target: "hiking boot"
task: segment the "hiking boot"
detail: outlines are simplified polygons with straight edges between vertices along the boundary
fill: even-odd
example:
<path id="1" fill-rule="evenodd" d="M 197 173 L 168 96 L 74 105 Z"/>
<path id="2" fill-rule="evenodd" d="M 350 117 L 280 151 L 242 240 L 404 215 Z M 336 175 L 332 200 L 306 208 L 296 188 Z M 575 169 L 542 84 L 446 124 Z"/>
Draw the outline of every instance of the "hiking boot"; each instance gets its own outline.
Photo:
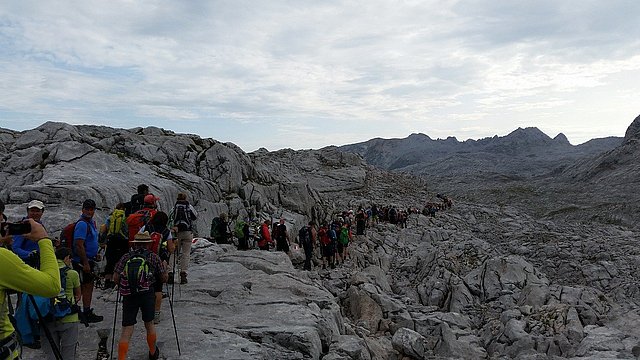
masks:
<path id="1" fill-rule="evenodd" d="M 151 360 L 155 360 L 159 359 L 159 349 L 157 345 L 156 345 L 154 354 L 149 353 L 149 359 Z"/>
<path id="2" fill-rule="evenodd" d="M 181 272 L 180 275 L 180 284 L 187 284 L 188 282 L 187 277 L 187 273 L 185 272 Z"/>
<path id="3" fill-rule="evenodd" d="M 85 310 L 83 316 L 86 323 L 95 323 L 103 321 L 103 316 L 100 316 L 93 313 L 93 309 L 90 309 L 86 311 Z"/>
<path id="4" fill-rule="evenodd" d="M 174 284 L 174 275 L 171 271 L 170 273 L 169 271 L 168 276 L 167 284 Z"/>

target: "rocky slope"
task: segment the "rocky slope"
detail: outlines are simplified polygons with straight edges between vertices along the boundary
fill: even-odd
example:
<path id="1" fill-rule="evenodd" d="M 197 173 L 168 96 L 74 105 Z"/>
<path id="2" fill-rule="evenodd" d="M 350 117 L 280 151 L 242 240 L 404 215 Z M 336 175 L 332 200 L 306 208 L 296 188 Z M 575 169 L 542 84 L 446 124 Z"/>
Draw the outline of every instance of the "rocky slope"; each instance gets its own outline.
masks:
<path id="1" fill-rule="evenodd" d="M 276 252 L 241 251 L 200 240 L 194 245 L 190 284 L 175 288 L 174 308 L 183 356 L 179 357 L 166 301 L 159 333 L 163 356 L 169 359 L 386 359 L 399 360 L 436 358 L 449 359 L 507 358 L 534 359 L 587 358 L 633 358 L 638 348 L 638 289 L 635 278 L 638 270 L 637 231 L 617 224 L 608 224 L 540 219 L 506 203 L 481 204 L 456 199 L 453 209 L 438 213 L 434 219 L 412 214 L 405 230 L 389 224 L 378 224 L 352 243 L 352 258 L 335 270 L 300 271 L 300 250 L 294 250 L 291 257 Z M 0 193 L 13 218 L 22 215 L 26 202 L 34 197 L 48 204 L 43 220 L 50 230 L 74 219 L 84 196 L 94 197 L 101 208 L 100 219 L 115 202 L 126 200 L 143 181 L 162 197 L 161 208 L 168 209 L 177 191 L 187 191 L 201 214 L 198 227 L 206 229 L 212 217 L 223 211 L 236 216 L 285 217 L 291 230 L 309 219 L 324 220 L 338 211 L 373 202 L 402 207 L 421 206 L 432 193 L 424 179 L 383 171 L 366 165 L 359 156 L 332 149 L 245 153 L 233 145 L 153 128 L 127 130 L 49 123 L 28 132 L 0 131 L 0 148 L 5 150 L 1 175 L 4 186 Z M 111 327 L 115 306 L 115 293 L 98 290 L 95 305 L 99 314 L 107 316 L 104 323 L 81 329 L 80 358 L 94 358 L 97 342 L 94 329 Z M 145 357 L 145 345 L 132 348 L 132 356 Z M 40 351 L 27 350 L 26 359 L 41 359 Z M 135 344 L 144 344 L 139 328 Z"/>

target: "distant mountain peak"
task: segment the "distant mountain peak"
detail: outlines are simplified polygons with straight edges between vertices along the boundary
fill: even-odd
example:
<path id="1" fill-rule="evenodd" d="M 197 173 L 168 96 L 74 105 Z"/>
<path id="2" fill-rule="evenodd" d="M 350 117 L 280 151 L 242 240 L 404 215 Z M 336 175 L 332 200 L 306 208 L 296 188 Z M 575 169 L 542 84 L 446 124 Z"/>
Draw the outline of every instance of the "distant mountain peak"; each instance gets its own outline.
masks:
<path id="1" fill-rule="evenodd" d="M 567 138 L 563 133 L 559 133 L 556 137 L 552 138 L 555 143 L 565 144 L 570 145 L 570 143 Z"/>
<path id="2" fill-rule="evenodd" d="M 628 128 L 625 134 L 624 141 L 625 143 L 629 142 L 633 140 L 640 140 L 640 114 L 639 116 L 634 119 L 634 120 Z"/>

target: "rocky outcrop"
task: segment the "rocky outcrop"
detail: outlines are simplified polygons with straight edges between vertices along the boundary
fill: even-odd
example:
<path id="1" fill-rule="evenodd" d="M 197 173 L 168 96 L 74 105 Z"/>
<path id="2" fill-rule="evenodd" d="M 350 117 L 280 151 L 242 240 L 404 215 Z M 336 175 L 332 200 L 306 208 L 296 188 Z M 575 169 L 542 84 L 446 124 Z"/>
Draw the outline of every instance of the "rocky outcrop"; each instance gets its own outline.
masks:
<path id="1" fill-rule="evenodd" d="M 292 151 L 246 154 L 238 146 L 192 135 L 177 134 L 158 128 L 115 129 L 98 126 L 77 126 L 49 122 L 35 129 L 23 132 L 2 132 L 3 167 L 0 171 L 0 178 L 5 185 L 0 192 L 0 196 L 8 205 L 8 214 L 21 217 L 25 204 L 32 199 L 42 200 L 47 206 L 46 222 L 51 230 L 60 229 L 78 215 L 80 205 L 85 198 L 93 198 L 98 206 L 98 218 L 103 219 L 117 203 L 128 201 L 140 183 L 150 184 L 152 192 L 160 197 L 160 208 L 166 210 L 172 208 L 177 192 L 186 192 L 193 205 L 201 211 L 196 224 L 202 235 L 207 235 L 212 218 L 223 212 L 235 217 L 261 219 L 286 215 L 288 221 L 302 223 L 305 217 L 315 219 L 326 217 L 326 205 L 320 195 L 324 192 L 354 191 L 364 187 L 365 167 L 357 156 L 344 154 L 334 149 L 297 153 Z"/>

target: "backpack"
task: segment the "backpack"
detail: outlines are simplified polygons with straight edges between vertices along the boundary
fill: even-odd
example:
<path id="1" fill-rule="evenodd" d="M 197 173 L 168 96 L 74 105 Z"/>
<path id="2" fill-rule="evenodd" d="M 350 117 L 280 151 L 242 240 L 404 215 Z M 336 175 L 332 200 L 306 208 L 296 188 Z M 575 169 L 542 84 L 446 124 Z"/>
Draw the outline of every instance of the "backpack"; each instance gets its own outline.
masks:
<path id="1" fill-rule="evenodd" d="M 340 231 L 339 240 L 343 245 L 347 245 L 349 242 L 349 229 L 345 227 L 343 227 Z"/>
<path id="2" fill-rule="evenodd" d="M 239 239 L 240 239 L 244 238 L 245 234 L 244 233 L 244 226 L 246 225 L 245 221 L 241 220 L 238 220 L 235 225 L 234 230 L 234 235 Z"/>
<path id="3" fill-rule="evenodd" d="M 69 315 L 77 313 L 79 308 L 68 299 L 66 295 L 66 288 L 67 272 L 71 269 L 66 266 L 60 269 L 61 291 L 55 297 L 49 298 L 33 295 L 28 295 L 33 297 L 37 307 L 44 320 L 48 322 L 61 319 Z M 35 309 L 30 309 L 30 317 L 35 320 L 39 320 L 36 312 L 35 314 Z"/>
<path id="4" fill-rule="evenodd" d="M 131 200 L 130 201 L 125 203 L 125 216 L 127 217 L 132 214 L 144 208 L 144 200 L 145 194 L 135 194 L 131 196 Z"/>
<path id="5" fill-rule="evenodd" d="M 143 209 L 136 212 L 130 215 L 126 219 L 126 223 L 128 227 L 128 233 L 129 231 L 128 237 L 130 242 L 134 241 L 135 234 L 139 232 L 142 227 L 146 226 L 149 222 L 151 218 L 155 213 L 153 210 L 148 210 Z"/>
<path id="6" fill-rule="evenodd" d="M 166 248 L 166 239 L 170 236 L 170 231 L 167 227 L 159 232 L 155 231 L 151 226 L 145 226 L 145 230 L 151 231 L 150 236 L 153 242 L 151 249 L 151 251 L 157 254 L 160 254 L 160 248 Z"/>
<path id="7" fill-rule="evenodd" d="M 61 246 L 71 249 L 73 254 L 75 254 L 74 239 L 75 226 L 76 226 L 78 222 L 83 221 L 87 221 L 87 233 L 85 237 L 89 235 L 90 229 L 90 223 L 91 219 L 87 219 L 82 217 L 76 221 L 65 226 L 61 232 L 59 237 Z"/>
<path id="8" fill-rule="evenodd" d="M 220 217 L 216 217 L 212 219 L 212 220 L 210 232 L 210 237 L 214 239 L 219 239 L 222 235 L 219 230 L 221 221 Z"/>
<path id="9" fill-rule="evenodd" d="M 126 223 L 125 220 L 126 219 L 125 210 L 115 209 L 109 217 L 109 227 L 107 230 L 107 236 L 121 235 L 126 236 L 123 232 L 123 225 Z"/>
<path id="10" fill-rule="evenodd" d="M 174 207 L 173 218 L 173 223 L 178 229 L 178 231 L 192 231 L 192 226 L 191 222 L 196 219 L 195 218 L 194 214 L 191 212 L 189 203 L 177 203 Z"/>
<path id="11" fill-rule="evenodd" d="M 150 265 L 145 254 L 133 252 L 129 259 L 125 262 L 120 279 L 120 294 L 123 296 L 133 295 L 146 292 L 152 289 L 152 285 L 154 280 Z"/>
<path id="12" fill-rule="evenodd" d="M 304 226 L 299 230 L 298 237 L 300 245 L 305 247 L 312 246 L 312 241 L 311 234 L 310 230 L 308 226 Z"/>
<path id="13" fill-rule="evenodd" d="M 331 239 L 329 236 L 328 230 L 326 228 L 322 227 L 318 230 L 318 236 L 321 242 L 324 246 L 328 245 L 331 243 Z"/>

